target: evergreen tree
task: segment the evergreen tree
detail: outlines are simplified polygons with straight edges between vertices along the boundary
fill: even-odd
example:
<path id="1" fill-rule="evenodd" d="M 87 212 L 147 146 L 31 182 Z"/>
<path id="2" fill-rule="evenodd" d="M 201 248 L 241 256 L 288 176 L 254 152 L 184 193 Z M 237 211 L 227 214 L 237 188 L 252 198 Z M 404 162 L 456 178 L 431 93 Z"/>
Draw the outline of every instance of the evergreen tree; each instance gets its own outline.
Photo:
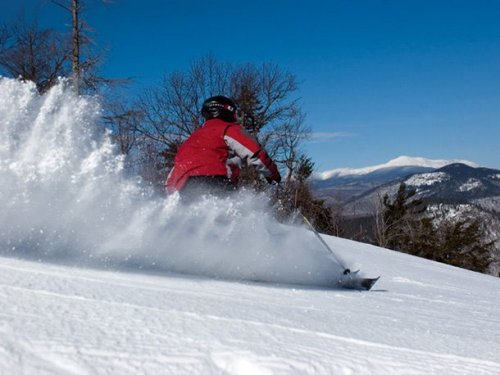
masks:
<path id="1" fill-rule="evenodd" d="M 408 250 L 409 244 L 416 242 L 415 238 L 420 231 L 418 229 L 424 224 L 418 221 L 420 214 L 426 210 L 421 199 L 415 197 L 416 193 L 416 189 L 409 189 L 406 184 L 401 183 L 395 197 L 392 202 L 387 194 L 383 197 L 383 224 L 382 233 L 384 240 L 383 245 L 392 249 L 403 251 Z"/>
<path id="2" fill-rule="evenodd" d="M 492 261 L 492 249 L 495 241 L 484 242 L 484 233 L 479 218 L 466 217 L 456 222 L 446 221 L 441 224 L 437 233 L 437 241 L 430 258 L 445 263 L 479 272 L 486 272 Z"/>
<path id="3" fill-rule="evenodd" d="M 325 205 L 325 201 L 320 199 L 315 199 L 309 185 L 309 179 L 313 172 L 314 168 L 314 164 L 310 158 L 302 154 L 298 160 L 298 164 L 294 172 L 293 177 L 281 193 L 279 198 L 282 203 L 278 205 L 280 219 L 287 219 L 291 216 L 297 214 L 297 210 L 308 219 L 318 232 L 329 234 L 340 235 L 340 227 L 333 217 L 331 209 Z M 303 221 L 299 214 L 298 220 Z"/>
<path id="4" fill-rule="evenodd" d="M 386 194 L 383 198 L 383 211 L 381 216 L 382 220 L 378 230 L 379 245 L 421 257 L 480 272 L 486 272 L 492 261 L 492 250 L 494 242 L 484 242 L 485 234 L 479 218 L 470 216 L 455 220 L 448 218 L 442 219 L 426 214 L 426 208 L 421 199 L 416 198 L 416 190 L 407 188 L 402 182 L 393 200 Z"/>

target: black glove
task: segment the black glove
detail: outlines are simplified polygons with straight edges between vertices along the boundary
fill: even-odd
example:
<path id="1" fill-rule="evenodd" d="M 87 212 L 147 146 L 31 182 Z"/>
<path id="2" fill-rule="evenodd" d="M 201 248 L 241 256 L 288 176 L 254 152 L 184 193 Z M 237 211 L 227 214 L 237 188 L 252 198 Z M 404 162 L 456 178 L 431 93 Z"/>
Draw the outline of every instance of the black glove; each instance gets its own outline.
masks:
<path id="1" fill-rule="evenodd" d="M 243 119 L 242 123 L 244 128 L 250 133 L 254 133 L 255 132 L 255 128 L 256 126 L 254 117 L 252 115 L 244 113 L 243 115 Z"/>
<path id="2" fill-rule="evenodd" d="M 281 181 L 281 177 L 278 173 L 278 176 L 274 178 L 268 177 L 266 177 L 266 179 L 269 184 L 273 184 L 274 183 L 279 184 Z"/>

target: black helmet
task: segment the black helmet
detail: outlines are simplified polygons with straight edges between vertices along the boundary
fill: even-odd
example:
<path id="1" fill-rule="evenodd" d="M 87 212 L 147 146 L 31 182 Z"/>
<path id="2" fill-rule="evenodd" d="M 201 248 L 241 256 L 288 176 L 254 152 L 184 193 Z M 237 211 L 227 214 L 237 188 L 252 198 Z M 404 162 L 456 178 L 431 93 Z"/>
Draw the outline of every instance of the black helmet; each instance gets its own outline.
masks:
<path id="1" fill-rule="evenodd" d="M 237 119 L 237 108 L 235 102 L 229 98 L 224 96 L 215 96 L 209 98 L 204 101 L 201 111 L 202 116 L 207 120 L 215 118 L 219 118 L 224 121 L 231 122 L 235 122 Z"/>

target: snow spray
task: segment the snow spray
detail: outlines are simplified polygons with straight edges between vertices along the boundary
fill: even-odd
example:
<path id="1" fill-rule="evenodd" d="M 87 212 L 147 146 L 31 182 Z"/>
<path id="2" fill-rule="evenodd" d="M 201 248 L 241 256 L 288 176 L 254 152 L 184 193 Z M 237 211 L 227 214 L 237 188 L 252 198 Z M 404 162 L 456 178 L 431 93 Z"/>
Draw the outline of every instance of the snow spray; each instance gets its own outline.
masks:
<path id="1" fill-rule="evenodd" d="M 109 134 L 99 124 L 101 109 L 97 98 L 76 95 L 62 82 L 43 95 L 38 94 L 34 84 L 0 77 L 0 255 L 24 258 L 38 261 L 64 263 L 76 266 L 103 267 L 126 270 L 187 273 L 219 278 L 319 285 L 334 283 L 342 269 L 318 246 L 318 243 L 306 229 L 278 224 L 268 212 L 266 198 L 246 191 L 230 199 L 204 198 L 186 208 L 176 196 L 157 196 L 137 178 L 126 177 L 123 157 L 118 154 Z"/>

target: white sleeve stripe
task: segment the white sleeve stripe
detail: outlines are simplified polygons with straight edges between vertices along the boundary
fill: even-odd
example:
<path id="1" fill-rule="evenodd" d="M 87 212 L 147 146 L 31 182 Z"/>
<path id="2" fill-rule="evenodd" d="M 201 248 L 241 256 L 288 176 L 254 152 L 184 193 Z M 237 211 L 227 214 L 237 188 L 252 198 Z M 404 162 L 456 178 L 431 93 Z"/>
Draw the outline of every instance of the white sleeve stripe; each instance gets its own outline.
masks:
<path id="1" fill-rule="evenodd" d="M 253 152 L 233 138 L 229 136 L 225 135 L 224 138 L 226 143 L 237 155 L 243 159 L 247 159 L 247 163 L 255 167 L 257 171 L 266 177 L 271 177 L 272 173 L 262 161 Z"/>
<path id="2" fill-rule="evenodd" d="M 242 158 L 251 157 L 253 156 L 253 154 L 250 150 L 240 143 L 233 138 L 226 135 L 225 134 L 224 139 L 226 143 L 238 156 Z"/>

